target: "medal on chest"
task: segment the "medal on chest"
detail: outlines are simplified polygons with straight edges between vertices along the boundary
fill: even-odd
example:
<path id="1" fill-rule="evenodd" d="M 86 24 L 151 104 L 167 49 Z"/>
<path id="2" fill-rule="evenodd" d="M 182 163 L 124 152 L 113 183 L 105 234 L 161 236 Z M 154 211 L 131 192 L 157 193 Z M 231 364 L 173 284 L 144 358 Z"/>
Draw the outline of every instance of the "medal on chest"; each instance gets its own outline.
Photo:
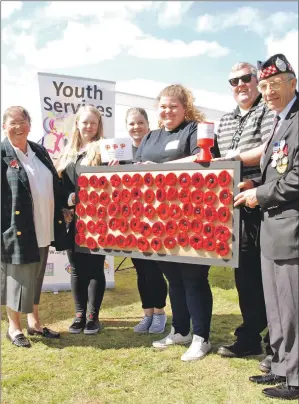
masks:
<path id="1" fill-rule="evenodd" d="M 272 159 L 271 166 L 271 167 L 276 168 L 276 169 L 279 174 L 283 174 L 287 170 L 288 162 L 288 146 L 285 141 L 284 139 L 279 142 L 275 142 L 273 146 L 273 150 L 271 158 Z"/>

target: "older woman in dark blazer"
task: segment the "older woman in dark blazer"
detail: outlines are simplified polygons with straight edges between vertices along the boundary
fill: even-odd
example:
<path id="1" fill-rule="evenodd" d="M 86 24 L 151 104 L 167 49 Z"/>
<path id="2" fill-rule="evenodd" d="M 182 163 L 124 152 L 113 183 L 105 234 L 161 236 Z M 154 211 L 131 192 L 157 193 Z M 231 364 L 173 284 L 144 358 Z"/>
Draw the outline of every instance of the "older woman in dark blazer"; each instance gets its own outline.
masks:
<path id="1" fill-rule="evenodd" d="M 21 347 L 30 347 L 30 342 L 22 332 L 20 313 L 27 313 L 28 326 L 27 331 L 28 335 L 37 335 L 50 338 L 58 338 L 60 334 L 41 325 L 38 313 L 38 307 L 48 254 L 49 245 L 54 245 L 58 251 L 67 249 L 66 240 L 66 230 L 62 210 L 62 201 L 67 207 L 67 199 L 49 155 L 43 146 L 27 140 L 30 130 L 31 119 L 26 109 L 19 107 L 9 107 L 4 113 L 3 120 L 4 139 L 1 143 L 1 220 L 2 224 L 1 243 L 1 304 L 6 304 L 9 326 L 6 337 L 15 345 Z"/>

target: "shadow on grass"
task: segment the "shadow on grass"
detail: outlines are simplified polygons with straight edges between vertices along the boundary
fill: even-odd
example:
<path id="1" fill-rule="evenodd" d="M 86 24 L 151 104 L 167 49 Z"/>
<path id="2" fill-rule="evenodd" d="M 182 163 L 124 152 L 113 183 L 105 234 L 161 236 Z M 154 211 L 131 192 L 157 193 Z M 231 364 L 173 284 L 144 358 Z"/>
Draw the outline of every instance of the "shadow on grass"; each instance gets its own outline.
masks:
<path id="1" fill-rule="evenodd" d="M 69 347 L 88 347 L 107 350 L 110 349 L 116 350 L 121 349 L 127 349 L 139 347 L 147 347 L 151 348 L 152 341 L 163 338 L 170 331 L 171 323 L 171 319 L 167 322 L 166 331 L 162 334 L 137 334 L 133 332 L 133 327 L 137 324 L 136 317 L 128 317 L 124 318 L 102 318 L 101 320 L 105 328 L 99 333 L 95 335 L 85 335 L 82 333 L 76 335 L 72 335 L 67 332 L 61 332 L 61 337 L 58 341 L 39 337 L 29 337 L 33 344 L 37 343 L 41 343 L 55 349 L 66 349 Z M 223 314 L 219 315 L 215 314 L 212 319 L 212 325 L 210 339 L 213 347 L 212 351 L 216 352 L 219 346 L 223 344 L 230 343 L 235 339 L 233 335 L 235 328 L 241 323 L 241 316 L 233 314 Z"/>

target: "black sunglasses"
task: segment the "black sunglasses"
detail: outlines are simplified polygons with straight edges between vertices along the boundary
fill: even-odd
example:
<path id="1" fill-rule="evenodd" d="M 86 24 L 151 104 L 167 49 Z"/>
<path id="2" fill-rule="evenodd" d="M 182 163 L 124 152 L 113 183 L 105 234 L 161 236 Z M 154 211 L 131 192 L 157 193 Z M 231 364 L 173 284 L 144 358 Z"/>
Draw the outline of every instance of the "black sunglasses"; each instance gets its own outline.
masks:
<path id="1" fill-rule="evenodd" d="M 229 78 L 229 82 L 233 87 L 237 87 L 239 83 L 239 79 L 240 80 L 244 83 L 249 83 L 251 82 L 251 78 L 252 76 L 256 77 L 256 75 L 251 73 L 244 75 L 243 76 L 230 79 Z"/>

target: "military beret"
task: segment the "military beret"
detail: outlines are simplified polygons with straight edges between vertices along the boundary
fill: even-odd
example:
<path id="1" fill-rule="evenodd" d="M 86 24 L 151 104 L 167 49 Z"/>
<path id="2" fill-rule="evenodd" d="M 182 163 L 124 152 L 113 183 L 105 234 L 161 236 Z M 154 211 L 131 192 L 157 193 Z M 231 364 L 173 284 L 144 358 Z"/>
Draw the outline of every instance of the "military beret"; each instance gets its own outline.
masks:
<path id="1" fill-rule="evenodd" d="M 275 54 L 268 59 L 264 62 L 258 61 L 257 64 L 258 74 L 258 78 L 259 80 L 266 79 L 266 78 L 274 76 L 281 73 L 293 73 L 295 76 L 295 73 L 291 65 L 283 54 Z"/>

